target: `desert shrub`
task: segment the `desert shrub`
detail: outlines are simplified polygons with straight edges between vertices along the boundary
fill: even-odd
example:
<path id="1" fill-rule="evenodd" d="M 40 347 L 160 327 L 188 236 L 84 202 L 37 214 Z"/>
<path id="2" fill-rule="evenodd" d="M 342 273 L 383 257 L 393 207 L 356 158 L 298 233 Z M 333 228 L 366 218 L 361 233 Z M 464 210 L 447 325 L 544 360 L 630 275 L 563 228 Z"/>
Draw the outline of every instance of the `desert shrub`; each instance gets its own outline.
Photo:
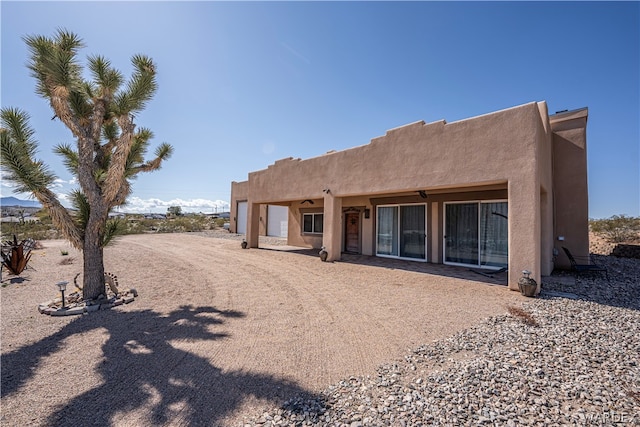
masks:
<path id="1" fill-rule="evenodd" d="M 132 216 L 123 221 L 123 225 L 121 229 L 121 234 L 141 234 L 150 231 L 155 231 L 154 228 L 159 221 L 160 220 L 147 219 L 141 216 Z"/>
<path id="2" fill-rule="evenodd" d="M 164 233 L 179 232 L 187 232 L 202 231 L 209 228 L 209 221 L 205 217 L 189 216 L 184 216 L 168 220 L 163 224 L 159 231 Z"/>
<path id="3" fill-rule="evenodd" d="M 74 257 L 63 258 L 59 263 L 59 265 L 70 265 L 74 263 L 75 259 Z"/>
<path id="4" fill-rule="evenodd" d="M 4 222 L 0 223 L 0 228 L 1 240 L 3 241 L 7 240 L 15 235 L 20 240 L 31 238 L 35 240 L 58 239 L 62 238 L 60 232 L 54 228 L 49 218 L 49 221 L 33 221 L 21 223 L 17 222 Z"/>
<path id="5" fill-rule="evenodd" d="M 507 308 L 510 315 L 526 325 L 537 327 L 539 325 L 535 318 L 529 313 L 521 308 L 516 307 L 512 306 L 507 307 Z"/>
<path id="6" fill-rule="evenodd" d="M 591 231 L 603 237 L 609 241 L 614 243 L 618 243 L 628 241 L 632 241 L 640 239 L 640 217 L 631 217 L 624 215 L 615 215 L 606 219 L 591 219 L 589 223 Z"/>
<path id="7" fill-rule="evenodd" d="M 223 226 L 225 220 L 221 218 L 214 220 L 204 215 L 195 215 L 189 214 L 174 218 L 158 219 L 146 218 L 140 214 L 129 214 L 122 220 L 119 229 L 119 234 L 140 234 L 152 232 L 166 233 L 204 231 Z M 20 222 L 2 222 L 0 232 L 3 241 L 12 238 L 14 233 L 20 241 L 29 237 L 35 240 L 62 239 L 62 235 L 53 225 L 50 217 L 44 209 L 35 214 L 41 221 L 18 223 Z"/>

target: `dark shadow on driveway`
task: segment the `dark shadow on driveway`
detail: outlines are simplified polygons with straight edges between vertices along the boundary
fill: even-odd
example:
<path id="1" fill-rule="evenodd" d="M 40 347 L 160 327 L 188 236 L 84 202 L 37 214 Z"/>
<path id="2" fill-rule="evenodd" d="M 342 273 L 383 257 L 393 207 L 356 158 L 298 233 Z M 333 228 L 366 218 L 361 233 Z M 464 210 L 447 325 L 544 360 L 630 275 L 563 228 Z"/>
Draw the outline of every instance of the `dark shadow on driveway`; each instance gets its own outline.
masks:
<path id="1" fill-rule="evenodd" d="M 18 391 L 46 357 L 60 350 L 63 340 L 69 336 L 100 328 L 107 328 L 109 337 L 102 347 L 103 358 L 97 369 L 103 380 L 102 384 L 76 397 L 49 416 L 46 424 L 55 426 L 88 425 L 110 426 L 115 416 L 146 406 L 150 407 L 148 425 L 161 425 L 168 424 L 216 426 L 223 417 L 230 415 L 249 395 L 278 405 L 295 396 L 313 398 L 311 393 L 292 382 L 266 375 L 235 371 L 223 371 L 210 363 L 208 359 L 178 348 L 174 343 L 224 339 L 228 336 L 222 332 L 211 332 L 211 326 L 221 325 L 228 319 L 244 317 L 243 313 L 235 311 L 223 311 L 210 307 L 187 307 L 178 309 L 165 316 L 151 310 L 127 312 L 115 310 L 93 313 L 73 320 L 57 333 L 38 342 L 2 356 L 2 397 Z M 82 358 L 78 356 L 79 361 L 69 375 L 82 375 Z M 64 383 L 72 387 L 73 379 Z M 82 354 L 82 347 L 76 350 Z"/>

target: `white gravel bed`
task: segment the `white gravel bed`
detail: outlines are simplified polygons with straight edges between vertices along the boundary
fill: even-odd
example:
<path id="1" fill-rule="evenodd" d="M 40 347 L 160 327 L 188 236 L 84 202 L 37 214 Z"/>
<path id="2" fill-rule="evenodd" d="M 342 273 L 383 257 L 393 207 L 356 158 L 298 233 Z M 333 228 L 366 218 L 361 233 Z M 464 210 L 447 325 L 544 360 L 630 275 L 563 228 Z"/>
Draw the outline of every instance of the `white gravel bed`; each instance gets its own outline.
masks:
<path id="1" fill-rule="evenodd" d="M 393 426 L 449 425 L 640 425 L 640 260 L 598 256 L 596 262 L 607 265 L 610 281 L 600 277 L 581 277 L 574 281 L 567 274 L 545 278 L 541 296 L 524 304 L 524 314 L 500 315 L 446 339 L 421 346 L 407 352 L 403 359 L 381 366 L 373 376 L 347 378 L 326 389 L 315 399 L 294 398 L 281 407 L 250 419 L 244 425 Z"/>

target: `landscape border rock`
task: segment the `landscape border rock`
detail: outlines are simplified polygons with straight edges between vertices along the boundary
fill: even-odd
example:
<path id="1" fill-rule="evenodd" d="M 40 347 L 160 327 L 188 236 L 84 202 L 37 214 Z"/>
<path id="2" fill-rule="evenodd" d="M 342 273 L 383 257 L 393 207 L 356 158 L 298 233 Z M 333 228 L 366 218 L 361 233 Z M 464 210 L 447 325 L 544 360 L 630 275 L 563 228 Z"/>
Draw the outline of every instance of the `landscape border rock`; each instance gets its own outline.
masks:
<path id="1" fill-rule="evenodd" d="M 618 257 L 640 259 L 640 245 L 624 244 L 617 244 L 611 252 L 611 255 Z"/>
<path id="2" fill-rule="evenodd" d="M 59 297 L 53 300 L 42 303 L 38 305 L 38 311 L 42 314 L 46 314 L 52 316 L 63 316 L 78 315 L 112 308 L 120 305 L 132 303 L 138 295 L 137 290 L 132 288 L 120 292 L 116 295 L 109 297 L 105 297 L 94 300 L 85 301 L 81 300 L 81 296 L 80 292 L 74 292 L 65 298 L 65 306 L 62 308 L 62 299 Z"/>

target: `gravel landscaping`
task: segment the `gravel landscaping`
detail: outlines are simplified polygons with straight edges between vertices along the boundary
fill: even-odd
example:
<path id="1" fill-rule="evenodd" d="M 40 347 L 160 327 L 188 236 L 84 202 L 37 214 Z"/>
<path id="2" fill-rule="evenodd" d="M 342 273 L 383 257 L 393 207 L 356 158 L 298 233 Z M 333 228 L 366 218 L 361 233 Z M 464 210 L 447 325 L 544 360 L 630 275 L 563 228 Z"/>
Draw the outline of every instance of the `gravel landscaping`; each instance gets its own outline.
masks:
<path id="1" fill-rule="evenodd" d="M 541 296 L 524 304 L 522 311 L 513 309 L 513 314 L 494 316 L 476 326 L 434 343 L 417 347 L 399 360 L 380 366 L 374 375 L 347 378 L 324 390 L 320 397 L 311 400 L 293 399 L 281 407 L 254 418 L 245 425 L 394 426 L 448 425 L 640 425 L 640 260 L 596 256 L 596 261 L 608 268 L 611 281 L 596 277 L 581 277 L 575 280 L 570 276 L 562 275 L 545 278 Z"/>

